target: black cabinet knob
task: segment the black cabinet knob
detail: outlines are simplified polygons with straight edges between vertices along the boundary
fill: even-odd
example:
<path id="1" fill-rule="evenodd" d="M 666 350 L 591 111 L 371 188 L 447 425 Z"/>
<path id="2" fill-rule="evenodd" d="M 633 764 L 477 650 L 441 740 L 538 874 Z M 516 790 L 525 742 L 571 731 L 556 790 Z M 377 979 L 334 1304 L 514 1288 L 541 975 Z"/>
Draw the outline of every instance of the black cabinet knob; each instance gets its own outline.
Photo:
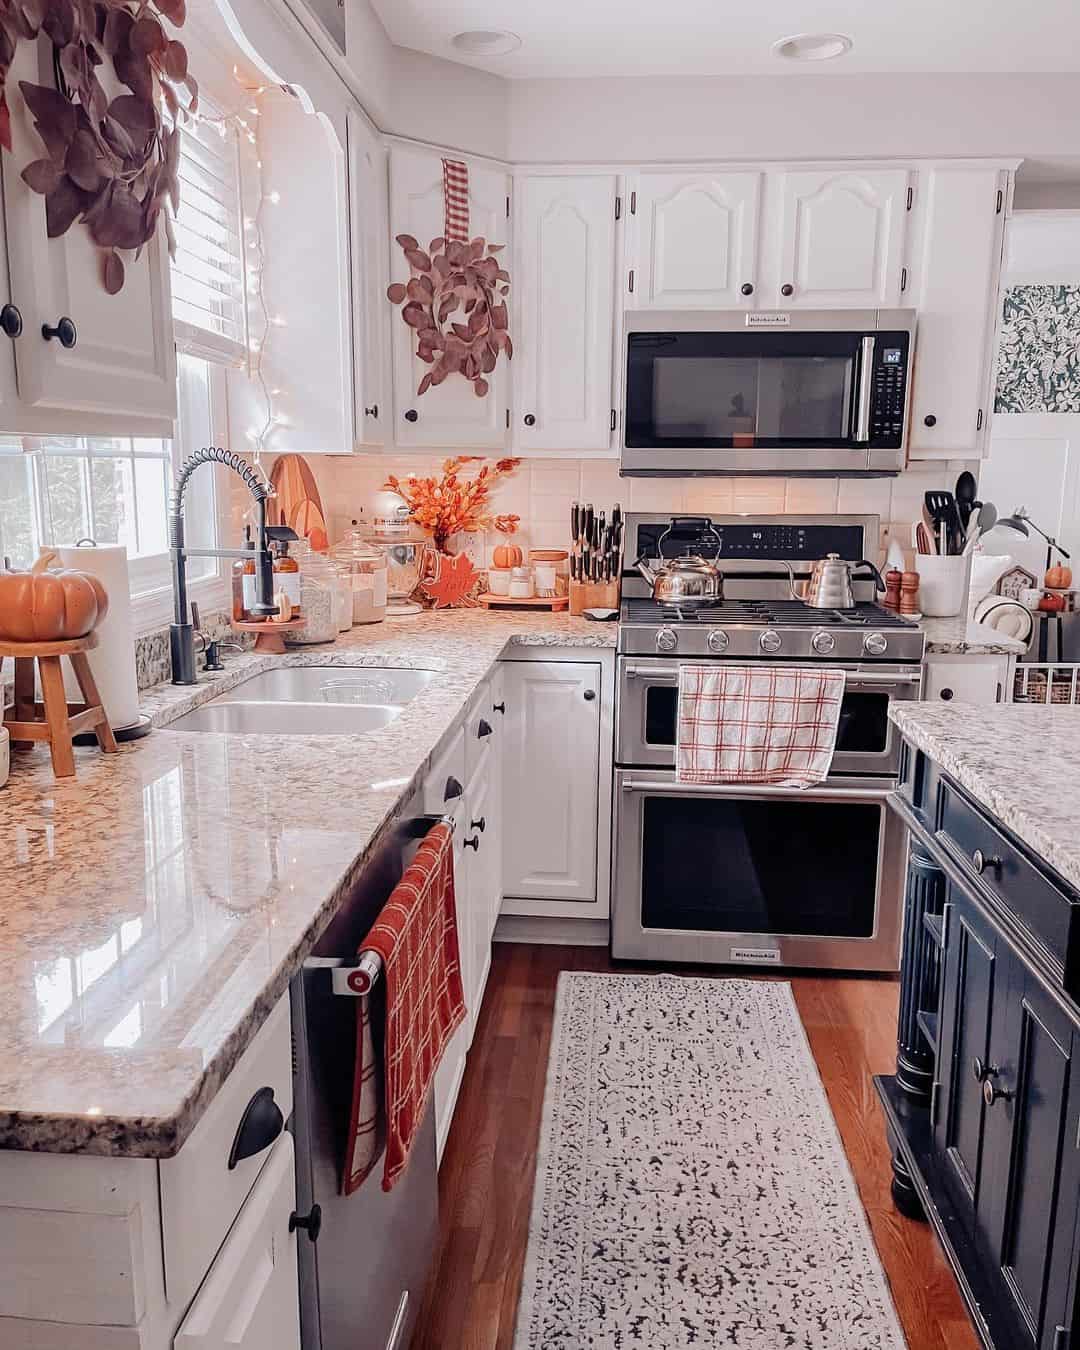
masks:
<path id="1" fill-rule="evenodd" d="M 416 423 L 418 420 L 418 411 L 411 409 L 406 411 L 404 415 L 406 421 L 410 423 Z"/>
<path id="2" fill-rule="evenodd" d="M 289 1232 L 291 1233 L 299 1229 L 305 1230 L 311 1243 L 316 1243 L 321 1232 L 322 1218 L 321 1206 L 315 1202 L 307 1215 L 302 1216 L 295 1212 L 290 1215 L 289 1224 Z"/>
<path id="3" fill-rule="evenodd" d="M 6 336 L 12 339 L 19 337 L 23 330 L 23 323 L 20 311 L 14 304 L 7 302 L 0 309 L 0 328 Z"/>
<path id="4" fill-rule="evenodd" d="M 258 1089 L 247 1105 L 242 1116 L 231 1147 L 228 1162 L 228 1170 L 233 1170 L 238 1163 L 268 1148 L 283 1131 L 284 1119 L 281 1109 L 274 1100 L 274 1092 L 271 1087 L 265 1086 Z"/>
<path id="5" fill-rule="evenodd" d="M 378 405 L 377 403 L 369 407 L 364 407 L 364 415 L 372 418 L 377 419 L 379 415 Z"/>
<path id="6" fill-rule="evenodd" d="M 794 292 L 794 286 L 788 282 L 781 286 L 781 294 L 786 297 L 790 297 Z"/>
<path id="7" fill-rule="evenodd" d="M 932 414 L 929 414 L 924 417 L 924 425 L 929 428 L 933 428 L 937 424 L 937 420 L 936 416 Z"/>
<path id="8" fill-rule="evenodd" d="M 590 689 L 583 692 L 584 701 L 593 701 L 596 697 L 596 692 Z"/>
<path id="9" fill-rule="evenodd" d="M 530 428 L 534 426 L 536 422 L 536 416 L 530 413 L 525 415 L 523 420 L 525 425 Z"/>
<path id="10" fill-rule="evenodd" d="M 75 324 L 70 317 L 62 316 L 55 326 L 42 325 L 42 336 L 46 340 L 58 339 L 62 347 L 69 350 L 77 344 L 77 332 Z"/>
<path id="11" fill-rule="evenodd" d="M 975 870 L 981 876 L 988 870 L 1000 875 L 1003 867 L 1003 860 L 998 856 L 994 855 L 987 857 L 980 848 L 976 848 L 972 854 L 972 864 Z"/>
<path id="12" fill-rule="evenodd" d="M 493 734 L 493 727 L 485 720 L 481 719 L 478 726 L 477 734 L 478 740 L 487 737 Z"/>
<path id="13" fill-rule="evenodd" d="M 1013 1092 L 997 1085 L 991 1078 L 987 1077 L 984 1081 L 982 1090 L 984 1102 L 988 1108 L 996 1101 L 1003 1099 L 1007 1100 L 1013 1097 Z"/>
<path id="14" fill-rule="evenodd" d="M 749 296 L 753 294 L 754 290 L 754 285 L 748 282 L 742 285 L 740 289 L 742 295 Z"/>
<path id="15" fill-rule="evenodd" d="M 476 820 L 471 821 L 471 828 L 477 829 L 480 833 L 484 833 L 486 829 L 486 817 L 482 817 Z"/>
<path id="16" fill-rule="evenodd" d="M 954 697 L 954 692 L 952 688 L 947 687 L 940 690 L 940 698 L 944 701 L 951 701 Z"/>
<path id="17" fill-rule="evenodd" d="M 505 702 L 500 702 L 500 703 L 492 705 L 494 711 L 504 715 L 506 711 L 506 706 Z"/>
<path id="18" fill-rule="evenodd" d="M 478 852 L 479 846 L 479 836 L 475 836 L 471 839 L 465 839 L 464 843 L 464 847 L 473 849 Z"/>
<path id="19" fill-rule="evenodd" d="M 447 778 L 444 793 L 444 801 L 450 801 L 462 796 L 464 790 L 462 784 L 452 775 Z"/>

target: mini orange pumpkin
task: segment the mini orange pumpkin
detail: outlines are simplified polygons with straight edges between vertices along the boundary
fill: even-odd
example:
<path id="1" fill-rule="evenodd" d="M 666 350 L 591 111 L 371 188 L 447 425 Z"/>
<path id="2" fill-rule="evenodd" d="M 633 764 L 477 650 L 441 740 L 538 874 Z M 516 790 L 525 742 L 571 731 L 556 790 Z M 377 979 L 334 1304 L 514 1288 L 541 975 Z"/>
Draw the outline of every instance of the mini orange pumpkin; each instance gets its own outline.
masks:
<path id="1" fill-rule="evenodd" d="M 1072 571 L 1070 567 L 1062 563 L 1051 566 L 1047 571 L 1043 582 L 1046 587 L 1053 590 L 1062 590 L 1070 588 L 1072 584 Z"/>
<path id="2" fill-rule="evenodd" d="M 80 638 L 90 633 L 105 617 L 108 607 L 107 593 L 97 578 L 89 574 L 73 570 L 47 571 L 49 564 L 58 556 L 50 551 L 42 555 L 29 572 L 0 573 L 0 639 L 19 642 L 49 642 Z"/>
<path id="3" fill-rule="evenodd" d="M 494 548 L 492 557 L 494 567 L 503 569 L 522 565 L 523 559 L 523 550 L 517 545 L 499 545 Z"/>

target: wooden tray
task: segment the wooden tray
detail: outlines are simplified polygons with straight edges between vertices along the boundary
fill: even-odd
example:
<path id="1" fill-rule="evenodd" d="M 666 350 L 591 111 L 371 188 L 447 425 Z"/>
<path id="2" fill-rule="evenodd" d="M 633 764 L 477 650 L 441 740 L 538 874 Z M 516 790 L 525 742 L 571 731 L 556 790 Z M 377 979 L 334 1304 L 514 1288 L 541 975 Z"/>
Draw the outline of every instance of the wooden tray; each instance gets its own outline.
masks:
<path id="1" fill-rule="evenodd" d="M 508 606 L 545 609 L 555 612 L 567 609 L 569 603 L 569 595 L 559 595 L 548 597 L 540 597 L 522 598 L 484 593 L 479 596 L 480 603 L 486 607 L 504 607 Z"/>
<path id="2" fill-rule="evenodd" d="M 232 621 L 233 629 L 241 632 L 256 634 L 256 641 L 253 650 L 258 653 L 269 654 L 283 654 L 286 650 L 284 639 L 284 634 L 296 631 L 305 627 L 308 620 L 302 618 L 282 623 L 238 621 Z"/>

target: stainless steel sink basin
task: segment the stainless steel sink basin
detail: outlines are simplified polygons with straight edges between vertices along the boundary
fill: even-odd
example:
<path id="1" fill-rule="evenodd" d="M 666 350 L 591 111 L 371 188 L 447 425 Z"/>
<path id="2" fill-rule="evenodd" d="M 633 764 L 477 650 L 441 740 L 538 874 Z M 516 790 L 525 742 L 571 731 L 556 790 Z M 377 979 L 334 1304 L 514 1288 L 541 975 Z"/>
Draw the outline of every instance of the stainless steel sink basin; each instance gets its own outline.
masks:
<path id="1" fill-rule="evenodd" d="M 379 729 L 398 719 L 405 705 L 418 695 L 436 675 L 436 671 L 387 667 L 307 667 L 278 668 L 258 674 L 217 698 L 170 723 L 166 729 L 189 732 L 224 732 L 238 734 L 346 735 Z"/>

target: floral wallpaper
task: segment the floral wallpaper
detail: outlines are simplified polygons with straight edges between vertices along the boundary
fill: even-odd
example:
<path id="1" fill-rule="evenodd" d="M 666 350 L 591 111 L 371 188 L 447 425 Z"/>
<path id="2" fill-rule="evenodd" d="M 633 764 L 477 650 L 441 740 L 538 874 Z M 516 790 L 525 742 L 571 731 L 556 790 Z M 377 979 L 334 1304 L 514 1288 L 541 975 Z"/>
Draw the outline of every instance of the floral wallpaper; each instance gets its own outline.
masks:
<path id="1" fill-rule="evenodd" d="M 1003 413 L 1049 412 L 1054 413 L 1080 413 L 1080 285 L 1036 285 L 1013 286 L 1006 291 L 998 359 L 995 411 Z"/>

